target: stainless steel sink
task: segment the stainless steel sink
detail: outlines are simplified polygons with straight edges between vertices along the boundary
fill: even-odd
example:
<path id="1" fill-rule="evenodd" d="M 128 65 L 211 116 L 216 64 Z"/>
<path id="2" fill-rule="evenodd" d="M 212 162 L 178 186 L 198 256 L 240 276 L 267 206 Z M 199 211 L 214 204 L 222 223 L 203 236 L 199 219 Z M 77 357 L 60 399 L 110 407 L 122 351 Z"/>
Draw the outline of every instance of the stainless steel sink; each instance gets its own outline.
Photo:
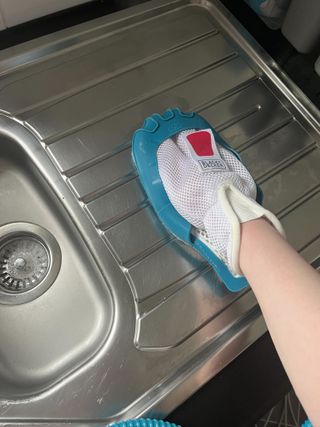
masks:
<path id="1" fill-rule="evenodd" d="M 201 257 L 169 234 L 158 221 L 141 187 L 130 157 L 130 138 L 145 116 L 171 106 L 200 111 L 241 155 L 265 193 L 265 204 L 279 216 L 285 227 L 290 241 L 311 264 L 318 268 L 320 251 L 319 217 L 320 203 L 320 141 L 319 112 L 217 1 L 155 0 L 125 11 L 58 32 L 0 53 L 0 343 L 0 425 L 68 424 L 101 426 L 118 419 L 143 415 L 164 416 L 186 399 L 267 330 L 253 294 L 249 289 L 239 294 L 229 293 Z"/>
<path id="2" fill-rule="evenodd" d="M 14 137 L 7 131 L 21 126 L 3 117 L 0 119 L 2 127 L 0 138 L 1 153 L 0 164 L 0 192 L 1 196 L 0 215 L 1 220 L 0 233 L 0 261 L 1 265 L 0 306 L 0 397 L 12 399 L 33 395 L 47 389 L 81 366 L 96 353 L 106 340 L 112 325 L 114 312 L 111 296 L 101 273 L 75 225 L 68 216 L 59 199 L 48 183 L 57 178 L 55 170 L 37 142 L 23 130 L 21 136 L 29 141 L 30 146 L 26 147 L 17 140 L 18 128 Z M 35 165 L 41 161 L 41 168 L 46 170 L 46 179 Z"/>

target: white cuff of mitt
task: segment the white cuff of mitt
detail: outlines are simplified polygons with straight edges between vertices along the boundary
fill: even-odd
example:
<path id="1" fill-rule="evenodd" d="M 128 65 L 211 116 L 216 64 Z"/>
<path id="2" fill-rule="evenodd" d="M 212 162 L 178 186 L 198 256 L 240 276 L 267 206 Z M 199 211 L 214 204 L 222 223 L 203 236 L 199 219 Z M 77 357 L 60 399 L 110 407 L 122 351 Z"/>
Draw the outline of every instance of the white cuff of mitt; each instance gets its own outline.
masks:
<path id="1" fill-rule="evenodd" d="M 227 251 L 227 263 L 230 270 L 235 276 L 243 275 L 242 274 L 239 264 L 239 258 L 241 235 L 241 224 L 259 218 L 266 218 L 283 237 L 285 237 L 285 232 L 280 222 L 275 215 L 263 207 L 254 200 L 246 196 L 233 185 L 231 183 L 225 182 L 218 189 L 218 202 L 228 221 L 231 227 Z M 207 231 L 210 236 L 210 230 L 207 230 Z"/>

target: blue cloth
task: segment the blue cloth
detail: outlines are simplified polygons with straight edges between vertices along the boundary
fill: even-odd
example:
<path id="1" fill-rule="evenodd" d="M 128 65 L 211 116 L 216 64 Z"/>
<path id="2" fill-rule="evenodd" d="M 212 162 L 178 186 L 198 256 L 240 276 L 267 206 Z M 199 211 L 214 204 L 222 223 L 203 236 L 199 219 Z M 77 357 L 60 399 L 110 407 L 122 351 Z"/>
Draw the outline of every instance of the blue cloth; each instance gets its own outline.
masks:
<path id="1" fill-rule="evenodd" d="M 117 423 L 111 424 L 107 427 L 181 427 L 181 426 L 161 420 L 150 419 L 146 419 L 140 418 L 142 419 L 129 420 L 125 421 L 121 421 Z"/>
<path id="2" fill-rule="evenodd" d="M 116 423 L 111 424 L 107 427 L 181 427 L 181 426 L 161 420 L 150 419 L 146 419 L 140 418 L 142 419 L 138 419 L 123 421 Z M 312 427 L 311 421 L 307 420 L 306 420 L 301 427 Z"/>

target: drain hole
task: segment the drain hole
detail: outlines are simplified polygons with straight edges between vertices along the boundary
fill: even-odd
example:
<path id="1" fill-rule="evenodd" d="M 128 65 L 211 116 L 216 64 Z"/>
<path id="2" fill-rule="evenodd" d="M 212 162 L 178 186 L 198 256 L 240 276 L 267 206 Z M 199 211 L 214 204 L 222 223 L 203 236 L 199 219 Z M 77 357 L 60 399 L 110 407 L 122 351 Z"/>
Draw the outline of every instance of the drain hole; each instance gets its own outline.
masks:
<path id="1" fill-rule="evenodd" d="M 10 292 L 24 292 L 29 290 L 40 284 L 49 271 L 50 263 L 49 253 L 43 243 L 34 237 L 28 236 L 19 236 L 6 241 L 0 248 L 0 286 Z"/>
<path id="2" fill-rule="evenodd" d="M 0 226 L 0 304 L 22 304 L 33 300 L 37 298 L 49 289 L 56 279 L 60 269 L 61 263 L 61 251 L 58 243 L 54 236 L 46 229 L 36 224 L 20 222 L 15 222 Z"/>

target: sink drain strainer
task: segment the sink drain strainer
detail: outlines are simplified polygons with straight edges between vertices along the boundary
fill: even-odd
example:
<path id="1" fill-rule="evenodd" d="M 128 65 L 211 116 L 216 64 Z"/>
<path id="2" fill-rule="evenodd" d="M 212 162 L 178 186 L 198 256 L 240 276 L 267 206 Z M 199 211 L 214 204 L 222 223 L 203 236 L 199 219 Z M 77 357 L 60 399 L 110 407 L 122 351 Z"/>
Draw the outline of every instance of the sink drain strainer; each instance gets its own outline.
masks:
<path id="1" fill-rule="evenodd" d="M 0 286 L 6 289 L 14 292 L 25 291 L 38 285 L 45 277 L 49 269 L 49 265 L 50 261 L 48 252 L 42 243 L 34 238 L 25 236 L 27 237 L 15 237 L 6 242 L 0 249 Z"/>
<path id="2" fill-rule="evenodd" d="M 50 287 L 56 277 L 60 267 L 61 258 L 60 249 L 56 240 L 53 235 L 43 228 L 34 224 L 26 223 L 11 223 L 0 228 L 0 302 L 4 303 L 17 304 L 29 301 L 37 297 Z"/>

